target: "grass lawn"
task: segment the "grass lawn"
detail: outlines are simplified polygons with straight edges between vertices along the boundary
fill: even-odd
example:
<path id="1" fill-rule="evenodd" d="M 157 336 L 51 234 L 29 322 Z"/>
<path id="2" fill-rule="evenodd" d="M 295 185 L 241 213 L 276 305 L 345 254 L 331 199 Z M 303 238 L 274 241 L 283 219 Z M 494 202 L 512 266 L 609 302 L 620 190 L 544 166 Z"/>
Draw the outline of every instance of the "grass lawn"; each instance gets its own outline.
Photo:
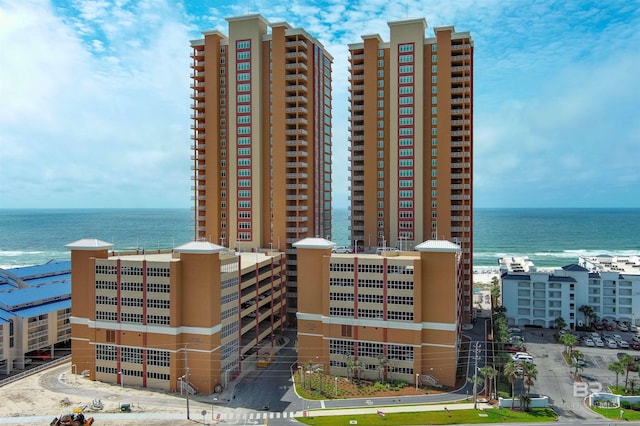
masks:
<path id="1" fill-rule="evenodd" d="M 591 409 L 595 412 L 609 419 L 620 419 L 620 408 L 612 408 L 610 409 L 606 408 L 602 408 L 592 407 Z M 640 412 L 629 409 L 623 409 L 623 419 L 629 421 L 636 421 L 640 420 Z"/>
<path id="2" fill-rule="evenodd" d="M 299 422 L 308 425 L 341 426 L 350 424 L 350 420 L 356 420 L 358 425 L 374 426 L 379 425 L 407 425 L 444 424 L 494 423 L 531 422 L 549 422 L 557 420 L 557 415 L 550 409 L 533 409 L 529 412 L 512 411 L 508 409 L 490 409 L 485 412 L 474 410 L 450 410 L 450 417 L 445 411 L 427 412 L 389 413 L 383 418 L 376 414 L 366 415 L 340 416 L 325 416 L 301 418 L 296 418 Z"/>

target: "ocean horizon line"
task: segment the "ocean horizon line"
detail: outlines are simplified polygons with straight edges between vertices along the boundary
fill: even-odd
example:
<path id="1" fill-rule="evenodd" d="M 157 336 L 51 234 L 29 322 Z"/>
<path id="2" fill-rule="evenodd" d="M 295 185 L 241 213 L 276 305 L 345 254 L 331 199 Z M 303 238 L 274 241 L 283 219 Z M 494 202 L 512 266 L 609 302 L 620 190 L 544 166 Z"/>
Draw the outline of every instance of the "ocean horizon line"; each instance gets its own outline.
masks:
<path id="1" fill-rule="evenodd" d="M 7 210 L 15 211 L 18 210 L 36 210 L 40 211 L 49 210 L 72 210 L 76 211 L 85 210 L 191 210 L 192 206 L 185 207 L 0 207 L 0 211 Z M 602 207 L 560 207 L 556 206 L 552 207 L 538 207 L 532 206 L 530 207 L 474 207 L 473 210 L 575 210 L 640 210 L 640 206 L 634 207 L 624 206 Z M 349 206 L 344 207 L 334 207 L 331 211 L 346 210 L 350 210 Z"/>

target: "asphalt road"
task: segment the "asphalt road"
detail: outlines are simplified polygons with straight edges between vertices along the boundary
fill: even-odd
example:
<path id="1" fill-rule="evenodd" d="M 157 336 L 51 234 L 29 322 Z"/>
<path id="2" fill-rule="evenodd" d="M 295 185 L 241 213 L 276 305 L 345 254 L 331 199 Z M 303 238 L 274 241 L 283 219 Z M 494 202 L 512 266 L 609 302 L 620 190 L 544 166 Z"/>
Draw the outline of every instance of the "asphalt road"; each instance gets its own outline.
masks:
<path id="1" fill-rule="evenodd" d="M 211 413 L 212 408 L 221 413 L 233 414 L 237 419 L 224 421 L 228 424 L 264 424 L 266 418 L 271 426 L 298 424 L 291 417 L 291 413 L 318 408 L 343 408 L 419 404 L 445 403 L 463 400 L 472 394 L 471 383 L 453 393 L 408 397 L 369 398 L 342 400 L 310 401 L 299 398 L 292 387 L 291 368 L 297 356 L 292 346 L 295 339 L 291 338 L 288 347 L 281 349 L 275 360 L 269 367 L 248 372 L 236 384 L 228 401 L 214 401 L 212 396 L 196 396 L 191 402 L 192 417 L 204 409 Z M 534 357 L 538 370 L 538 377 L 530 392 L 549 396 L 553 408 L 561 415 L 559 423 L 602 424 L 602 419 L 584 406 L 582 397 L 574 396 L 574 381 L 570 369 L 562 358 L 563 345 L 553 342 L 550 330 L 524 330 L 527 349 Z M 616 354 L 620 350 L 578 347 L 585 354 L 588 363 L 582 374 L 584 378 L 609 384 L 615 383 L 615 375 L 608 370 L 608 364 L 616 360 Z M 87 389 L 73 386 L 72 380 L 59 380 L 62 373 L 69 373 L 68 366 L 54 368 L 43 376 L 40 382 L 43 387 L 64 394 L 86 396 Z M 161 400 L 163 405 L 179 408 L 185 407 L 184 399 L 167 398 L 150 392 L 149 396 L 135 394 L 138 405 L 157 405 Z M 105 389 L 91 390 L 91 397 L 117 401 L 127 397 L 127 390 L 112 386 Z M 474 329 L 465 331 L 465 335 L 477 340 L 481 349 L 477 367 L 484 367 L 483 323 L 479 321 Z M 472 373 L 474 362 L 470 360 L 469 377 Z M 473 341 L 469 347 L 475 347 Z"/>

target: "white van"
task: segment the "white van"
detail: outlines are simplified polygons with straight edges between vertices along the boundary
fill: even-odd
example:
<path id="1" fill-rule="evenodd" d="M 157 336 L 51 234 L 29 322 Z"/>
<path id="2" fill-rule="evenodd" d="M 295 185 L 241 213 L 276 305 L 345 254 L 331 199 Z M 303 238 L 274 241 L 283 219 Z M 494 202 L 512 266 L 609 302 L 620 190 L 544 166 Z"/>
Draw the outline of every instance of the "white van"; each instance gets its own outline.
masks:
<path id="1" fill-rule="evenodd" d="M 512 356 L 513 361 L 516 362 L 522 362 L 533 363 L 533 357 L 527 353 L 518 352 Z"/>

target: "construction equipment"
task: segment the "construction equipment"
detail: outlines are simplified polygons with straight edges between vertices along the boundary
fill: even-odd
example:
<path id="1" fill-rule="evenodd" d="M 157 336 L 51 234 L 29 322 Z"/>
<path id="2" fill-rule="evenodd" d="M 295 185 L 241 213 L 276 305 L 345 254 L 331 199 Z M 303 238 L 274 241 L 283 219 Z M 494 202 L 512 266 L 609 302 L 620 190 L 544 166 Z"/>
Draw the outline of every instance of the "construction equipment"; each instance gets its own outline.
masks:
<path id="1" fill-rule="evenodd" d="M 83 413 L 76 413 L 74 414 L 70 414 L 62 415 L 58 418 L 57 416 L 50 424 L 50 426 L 91 426 L 94 422 L 94 418 L 90 417 L 86 418 Z"/>

